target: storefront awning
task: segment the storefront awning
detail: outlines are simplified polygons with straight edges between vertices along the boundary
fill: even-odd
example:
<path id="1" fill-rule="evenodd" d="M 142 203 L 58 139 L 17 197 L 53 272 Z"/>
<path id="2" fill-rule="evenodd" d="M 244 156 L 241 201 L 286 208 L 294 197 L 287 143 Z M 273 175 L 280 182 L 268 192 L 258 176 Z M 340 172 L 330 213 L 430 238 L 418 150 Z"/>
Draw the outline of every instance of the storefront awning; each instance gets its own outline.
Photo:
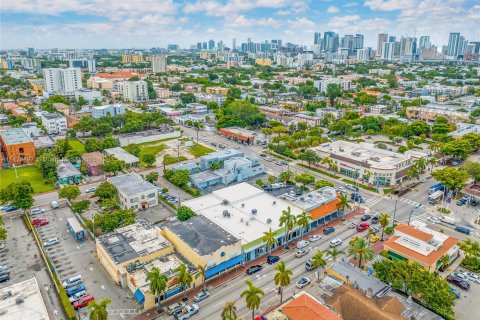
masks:
<path id="1" fill-rule="evenodd" d="M 140 290 L 141 289 L 137 289 L 134 294 L 135 299 L 136 299 L 139 304 L 143 304 L 145 300 L 145 296 L 144 295 Z"/>

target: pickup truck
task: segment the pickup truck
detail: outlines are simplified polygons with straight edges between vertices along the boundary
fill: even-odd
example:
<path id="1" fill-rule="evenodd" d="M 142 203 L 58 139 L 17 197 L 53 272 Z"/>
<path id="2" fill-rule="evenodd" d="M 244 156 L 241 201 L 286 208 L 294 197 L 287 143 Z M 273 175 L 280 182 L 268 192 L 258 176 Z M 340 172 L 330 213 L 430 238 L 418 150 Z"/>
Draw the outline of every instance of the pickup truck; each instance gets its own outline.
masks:
<path id="1" fill-rule="evenodd" d="M 172 315 L 176 313 L 181 311 L 185 306 L 185 304 L 181 302 L 180 302 L 173 304 L 167 307 L 165 307 L 165 311 L 169 314 Z"/>
<path id="2" fill-rule="evenodd" d="M 198 313 L 199 309 L 198 305 L 194 304 L 193 304 L 188 306 L 185 306 L 181 311 L 181 312 L 175 314 L 175 319 L 178 320 L 184 320 L 189 318 L 193 315 L 197 313 Z"/>

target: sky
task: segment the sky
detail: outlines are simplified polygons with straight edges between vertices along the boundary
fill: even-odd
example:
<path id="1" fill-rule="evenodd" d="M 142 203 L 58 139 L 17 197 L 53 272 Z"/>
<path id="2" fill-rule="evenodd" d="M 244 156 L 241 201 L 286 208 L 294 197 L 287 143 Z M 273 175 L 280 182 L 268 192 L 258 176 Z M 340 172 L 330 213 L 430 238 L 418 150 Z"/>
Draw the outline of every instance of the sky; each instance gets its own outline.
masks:
<path id="1" fill-rule="evenodd" d="M 339 35 L 361 33 L 365 35 L 365 45 L 376 48 L 377 33 L 387 33 L 398 37 L 430 35 L 432 43 L 438 46 L 447 44 L 449 32 L 459 32 L 471 41 L 480 41 L 480 0 L 369 0 L 365 1 L 317 0 L 3 0 L 0 9 L 0 49 L 25 48 L 141 48 L 164 47 L 168 44 L 178 44 L 182 47 L 212 39 L 216 41 L 223 40 L 228 47 L 232 46 L 232 39 L 236 38 L 237 46 L 249 38 L 256 42 L 275 39 L 309 46 L 313 44 L 313 32 L 336 31 Z"/>

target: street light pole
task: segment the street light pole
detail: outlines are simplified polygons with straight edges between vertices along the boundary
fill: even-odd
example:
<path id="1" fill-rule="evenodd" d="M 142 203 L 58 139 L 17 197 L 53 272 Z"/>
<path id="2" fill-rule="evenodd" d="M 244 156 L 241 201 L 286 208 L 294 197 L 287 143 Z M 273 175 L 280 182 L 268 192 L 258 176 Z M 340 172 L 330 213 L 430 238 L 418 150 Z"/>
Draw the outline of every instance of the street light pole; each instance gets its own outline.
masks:
<path id="1" fill-rule="evenodd" d="M 417 205 L 416 207 L 412 209 L 409 213 L 408 225 L 410 225 L 411 219 L 411 217 L 414 211 L 415 211 L 421 206 Z"/>
<path id="2" fill-rule="evenodd" d="M 396 199 L 395 202 L 393 217 L 392 223 L 392 227 L 393 227 L 395 223 L 395 219 L 396 215 L 397 205 L 398 199 Z"/>

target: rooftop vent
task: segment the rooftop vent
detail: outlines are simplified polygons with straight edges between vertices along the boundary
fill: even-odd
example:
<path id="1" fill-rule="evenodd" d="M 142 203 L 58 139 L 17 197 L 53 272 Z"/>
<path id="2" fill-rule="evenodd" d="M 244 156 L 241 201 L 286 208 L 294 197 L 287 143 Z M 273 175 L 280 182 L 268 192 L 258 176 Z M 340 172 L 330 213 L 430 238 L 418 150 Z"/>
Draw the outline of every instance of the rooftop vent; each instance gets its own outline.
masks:
<path id="1" fill-rule="evenodd" d="M 247 227 L 249 224 L 249 222 L 247 220 L 245 224 L 246 224 Z"/>
<path id="2" fill-rule="evenodd" d="M 276 201 L 273 201 L 273 205 L 276 205 Z"/>
<path id="3" fill-rule="evenodd" d="M 353 151 L 355 152 L 351 152 L 351 155 L 356 156 L 357 156 L 357 157 L 361 155 L 361 153 L 357 151 Z"/>
<path id="4" fill-rule="evenodd" d="M 253 214 L 257 214 L 257 209 L 252 209 L 251 212 Z"/>
<path id="5" fill-rule="evenodd" d="M 306 195 L 310 198 L 312 198 L 314 196 L 311 194 Z"/>
<path id="6" fill-rule="evenodd" d="M 229 201 L 225 199 L 222 201 L 222 205 L 226 205 L 225 206 L 229 204 Z"/>
<path id="7" fill-rule="evenodd" d="M 272 221 L 269 217 L 266 221 L 267 224 L 270 224 Z"/>
<path id="8" fill-rule="evenodd" d="M 242 209 L 245 205 L 243 202 L 241 205 Z"/>
<path id="9" fill-rule="evenodd" d="M 340 153 L 341 152 L 344 152 L 344 148 L 339 148 Z"/>
<path id="10" fill-rule="evenodd" d="M 244 219 L 242 217 L 240 220 L 242 224 L 244 220 Z"/>
<path id="11" fill-rule="evenodd" d="M 304 197 L 300 197 L 300 201 L 305 201 L 305 198 Z"/>
<path id="12" fill-rule="evenodd" d="M 223 217 L 228 217 L 228 218 L 232 215 L 227 211 L 229 210 L 224 210 L 223 213 Z"/>

